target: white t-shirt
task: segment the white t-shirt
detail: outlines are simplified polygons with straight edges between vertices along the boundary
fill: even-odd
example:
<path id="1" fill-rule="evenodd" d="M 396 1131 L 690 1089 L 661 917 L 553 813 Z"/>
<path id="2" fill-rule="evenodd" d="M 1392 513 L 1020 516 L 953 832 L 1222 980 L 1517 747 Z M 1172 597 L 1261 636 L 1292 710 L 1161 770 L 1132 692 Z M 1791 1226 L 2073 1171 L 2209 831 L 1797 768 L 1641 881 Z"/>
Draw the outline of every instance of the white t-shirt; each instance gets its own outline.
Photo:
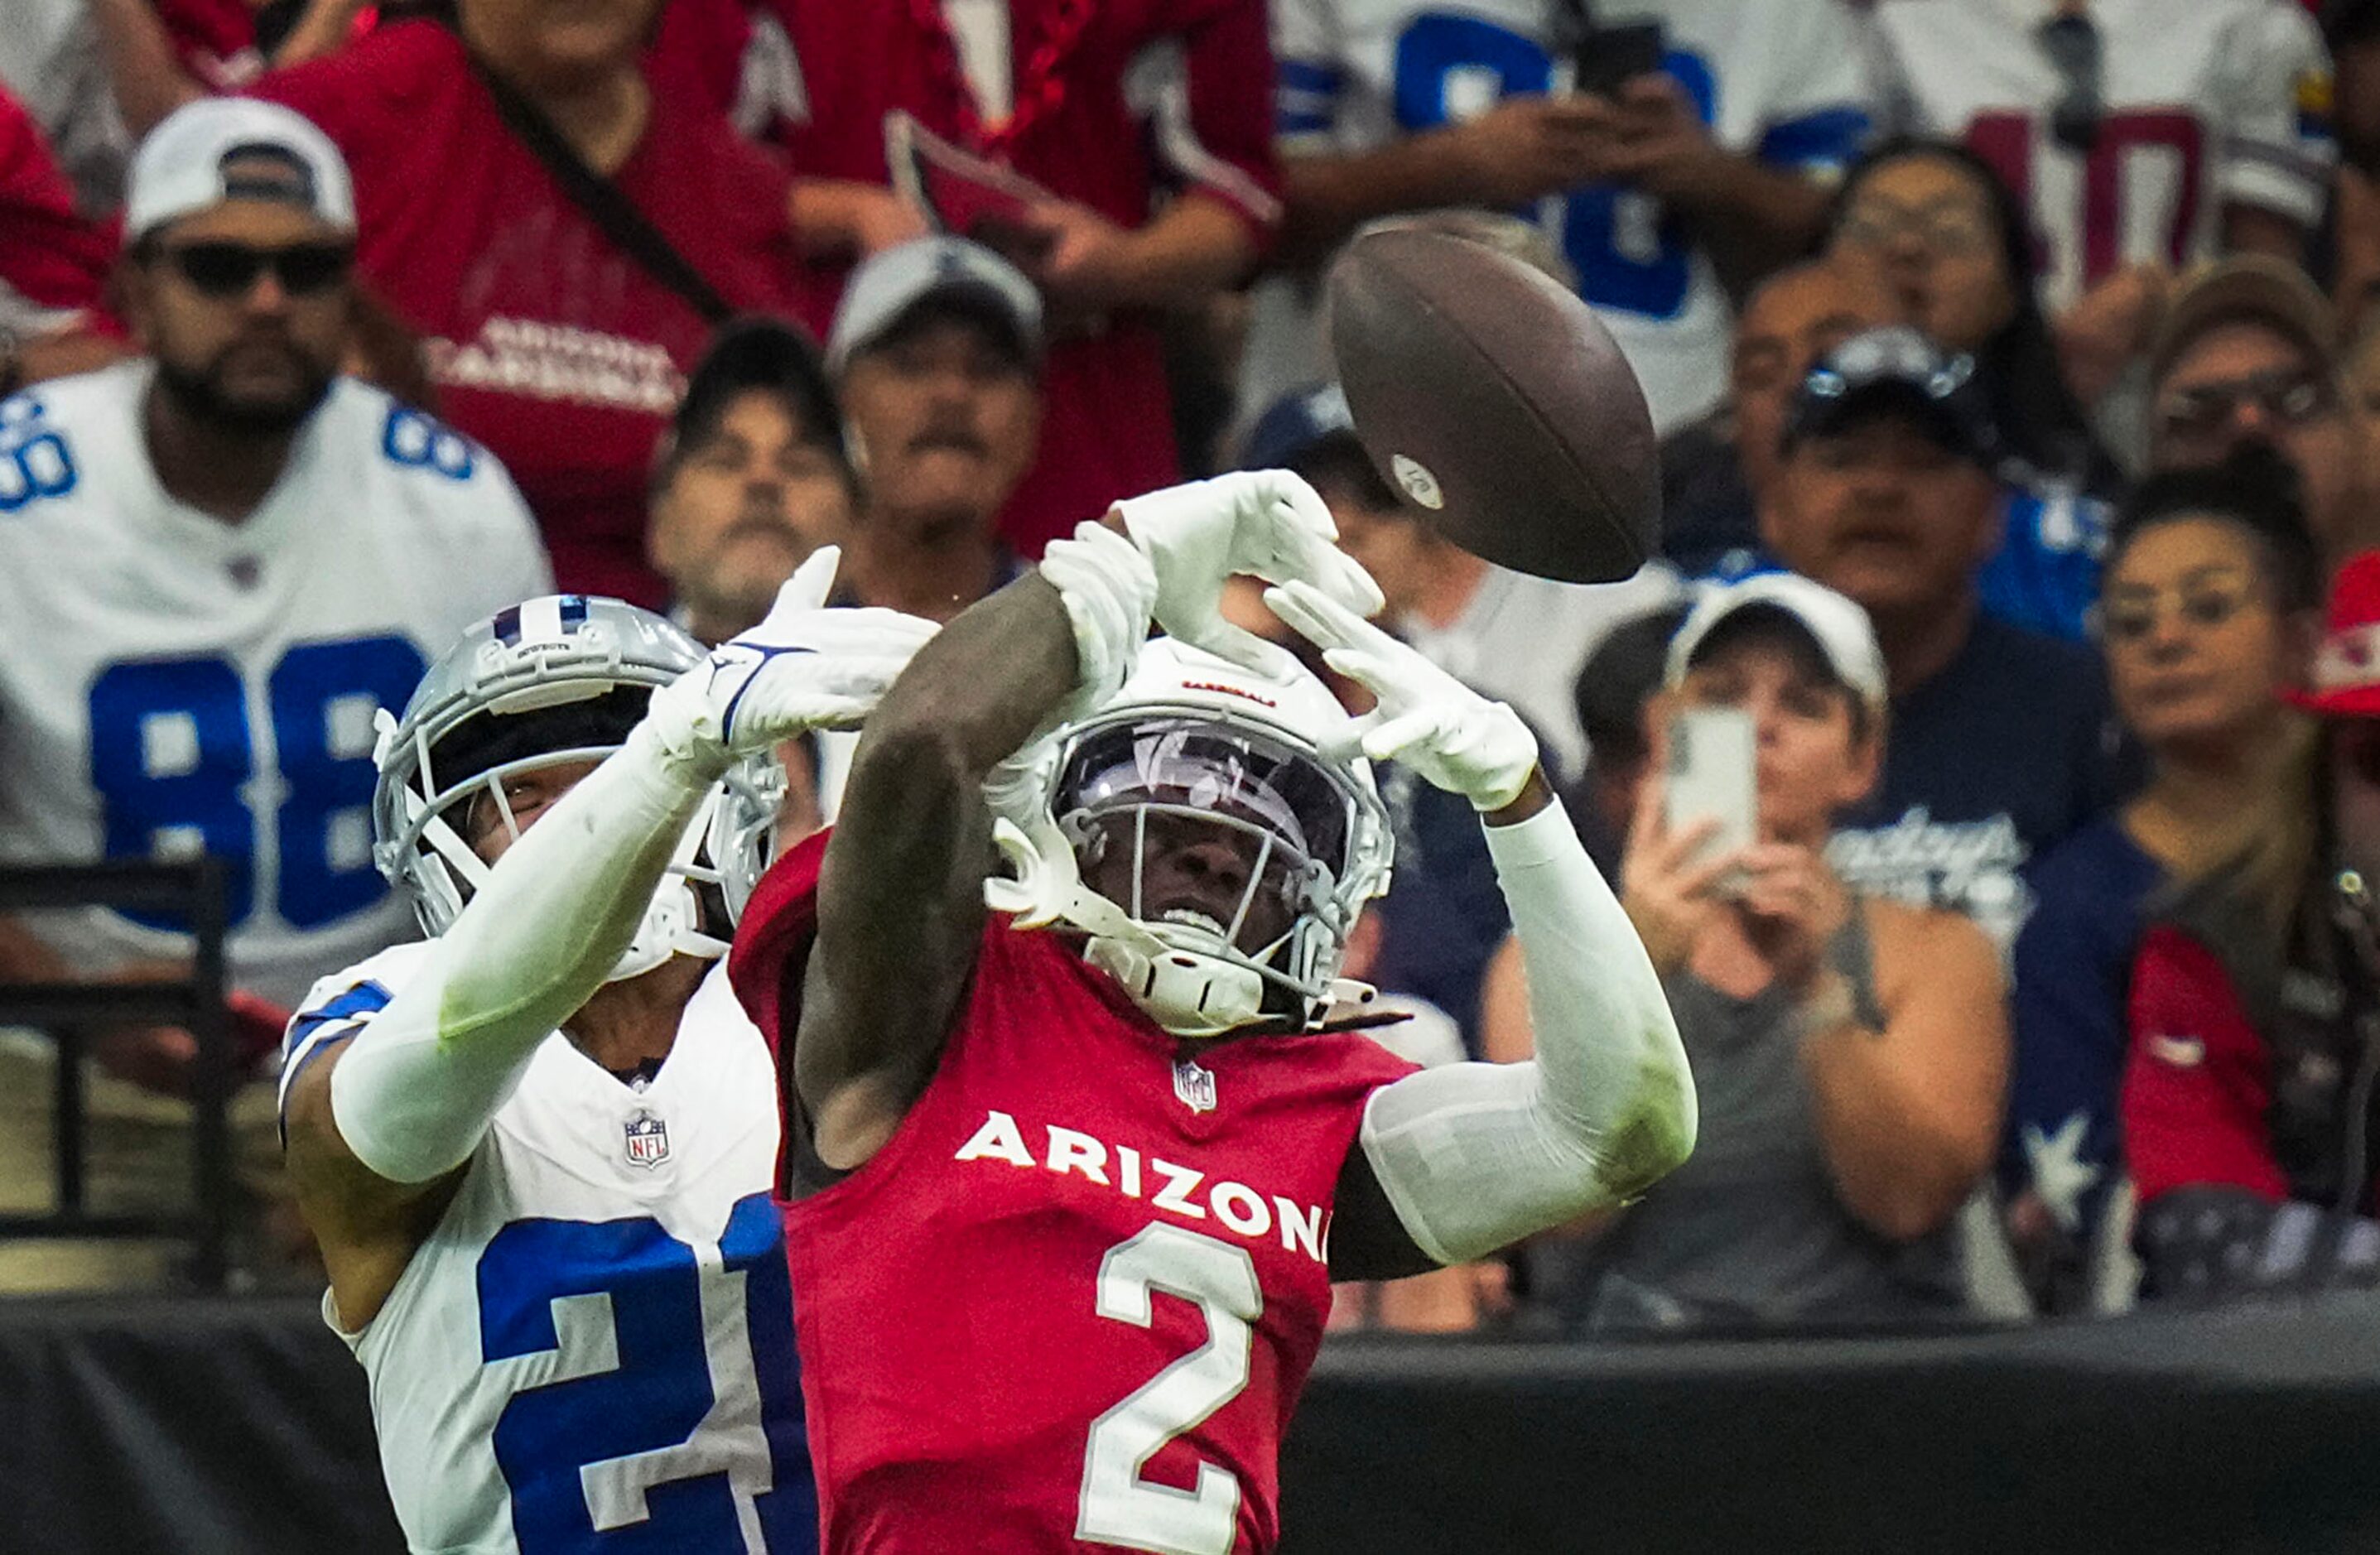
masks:
<path id="1" fill-rule="evenodd" d="M 2061 143 L 2051 131 L 2051 113 L 2066 88 L 2037 31 L 2057 11 L 2056 0 L 1892 0 L 1873 12 L 1880 95 L 1892 128 L 1961 140 L 1989 160 L 2025 202 L 2046 250 L 2041 280 L 2044 301 L 2056 310 L 2120 264 L 2155 260 L 2173 266 L 2210 257 L 2218 247 L 2223 209 L 2233 202 L 2269 210 L 2308 226 L 2320 217 L 2337 152 L 2326 124 L 2329 64 L 2316 26 L 2295 0 L 2091 0 L 2086 13 L 2101 37 L 2103 118 L 2088 153 Z"/>
<path id="2" fill-rule="evenodd" d="M 1569 90 L 1572 66 L 1548 54 L 1548 0 L 1272 0 L 1280 144 L 1284 155 L 1350 153 L 1482 114 L 1504 96 Z M 1666 29 L 1666 68 L 1687 91 L 1719 145 L 1779 167 L 1836 173 L 1855 154 L 1870 128 L 1856 32 L 1835 0 L 1620 0 L 1593 7 L 1597 24 L 1614 26 L 1656 19 Z M 1711 262 L 1654 198 L 1607 184 L 1546 200 L 1536 213 L 1577 273 L 1582 294 L 1596 306 L 1643 382 L 1657 431 L 1664 433 L 1711 410 L 1726 387 L 1732 315 Z M 1264 330 L 1297 330 L 1285 292 L 1279 289 L 1259 308 Z M 1310 370 L 1284 384 L 1330 375 Z"/>
<path id="3" fill-rule="evenodd" d="M 1432 662 L 1483 695 L 1510 703 L 1539 735 L 1549 773 L 1565 784 L 1582 776 L 1588 752 L 1586 738 L 1576 713 L 1575 689 L 1581 670 L 1612 627 L 1675 601 L 1683 587 L 1670 567 L 1656 561 L 1618 583 L 1578 586 L 1491 566 L 1457 621 L 1441 629 L 1410 615 L 1397 625 L 1402 637 Z"/>
<path id="4" fill-rule="evenodd" d="M 323 1313 L 365 1367 L 382 1465 L 395 1512 L 412 1549 L 477 1555 L 594 1548 L 604 1530 L 634 1530 L 650 1548 L 706 1552 L 814 1549 L 816 1507 L 805 1447 L 781 1217 L 769 1194 L 778 1147 L 777 1080 L 765 1041 L 738 1004 L 719 966 L 688 1001 L 668 1059 L 641 1089 L 608 1075 L 559 1033 L 548 1037 L 470 1159 L 455 1198 L 367 1327 L 346 1331 L 326 1294 Z M 321 982 L 300 1006 L 284 1064 L 283 1090 L 320 1048 L 367 1025 L 420 967 L 429 945 L 402 945 Z M 710 1490 L 687 1483 L 722 1476 Z"/>
<path id="5" fill-rule="evenodd" d="M 235 983 L 285 1004 L 321 975 L 415 932 L 371 862 L 373 710 L 402 707 L 426 666 L 472 622 L 552 586 L 532 522 L 506 474 L 487 451 L 373 388 L 342 379 L 298 435 L 281 480 L 245 523 L 227 524 L 171 499 L 157 482 L 138 422 L 151 368 L 140 360 L 42 385 L 0 405 L 0 619 L 10 623 L 11 648 L 0 657 L 0 862 L 27 863 L 215 854 L 230 861 L 230 971 Z M 94 909 L 28 918 L 75 965 L 94 971 L 136 959 L 188 954 L 179 927 Z"/>

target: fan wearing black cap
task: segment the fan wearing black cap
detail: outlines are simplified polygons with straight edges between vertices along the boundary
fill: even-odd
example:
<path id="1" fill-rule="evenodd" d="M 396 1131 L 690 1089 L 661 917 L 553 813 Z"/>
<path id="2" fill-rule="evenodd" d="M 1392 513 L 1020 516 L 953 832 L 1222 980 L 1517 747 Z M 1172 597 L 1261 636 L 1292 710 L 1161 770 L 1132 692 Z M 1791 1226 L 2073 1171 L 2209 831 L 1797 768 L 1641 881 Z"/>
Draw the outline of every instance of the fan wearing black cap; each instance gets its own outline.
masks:
<path id="1" fill-rule="evenodd" d="M 845 456 L 841 415 L 816 347 L 796 328 L 757 315 L 723 325 L 693 371 L 669 430 L 656 448 L 646 542 L 649 558 L 671 588 L 673 617 L 701 643 L 717 644 L 751 627 L 767 613 L 780 586 L 818 546 L 844 540 L 858 503 L 855 477 Z"/>
<path id="2" fill-rule="evenodd" d="M 1763 516 L 1763 539 L 1781 562 L 1849 597 L 1869 614 L 1887 663 L 1893 737 L 1879 784 L 1836 833 L 1828 860 L 1847 883 L 1870 893 L 1968 913 L 2005 947 L 2022 922 L 2027 896 L 2019 874 L 2028 858 L 2115 801 L 2123 787 L 2102 667 L 2088 650 L 2010 626 L 1982 614 L 1977 577 L 1999 540 L 1999 492 L 1991 468 L 1996 435 L 1962 358 L 1944 356 L 1914 330 L 1892 326 L 1858 334 L 1837 348 L 1806 378 L 1789 415 L 1783 471 Z"/>

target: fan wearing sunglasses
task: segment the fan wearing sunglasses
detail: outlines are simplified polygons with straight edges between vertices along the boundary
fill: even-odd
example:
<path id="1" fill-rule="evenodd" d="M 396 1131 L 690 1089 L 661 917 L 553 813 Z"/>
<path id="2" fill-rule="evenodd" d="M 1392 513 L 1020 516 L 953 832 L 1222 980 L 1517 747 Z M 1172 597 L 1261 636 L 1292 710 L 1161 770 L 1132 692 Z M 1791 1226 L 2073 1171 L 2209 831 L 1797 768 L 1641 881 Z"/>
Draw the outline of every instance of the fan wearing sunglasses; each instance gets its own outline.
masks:
<path id="1" fill-rule="evenodd" d="M 2145 917 L 2167 882 L 2215 864 L 2236 844 L 2236 824 L 2277 781 L 2306 731 L 2279 696 L 2297 677 L 2319 631 L 2321 565 L 2285 468 L 2271 452 L 2256 448 L 2214 469 L 2169 472 L 2146 479 L 2121 509 L 2111 530 L 2095 622 L 2119 719 L 2149 758 L 2149 781 L 2138 795 L 2053 847 L 2028 872 L 2034 903 L 2014 944 L 2012 1016 L 2017 1052 L 2001 1168 L 2009 1230 L 2039 1308 L 2068 1311 L 2092 1303 L 2093 1242 L 2119 1171 L 2115 1103 L 2125 1054 L 2126 996 Z"/>
<path id="2" fill-rule="evenodd" d="M 2380 1140 L 2372 1112 L 2380 1063 L 2373 1035 L 2380 1017 L 2380 553 L 2362 553 L 2343 566 L 2330 596 L 2325 631 L 2304 684 L 2289 699 L 2315 715 L 2319 733 L 2293 781 L 2267 783 L 2237 854 L 2185 883 L 2166 920 L 2148 931 L 2131 974 L 2131 1049 L 2120 1098 L 2123 1136 L 2141 1207 L 2132 1239 L 2144 1263 L 2144 1298 L 2197 1301 L 2380 1282 L 2380 1233 L 2374 1191 Z"/>
<path id="3" fill-rule="evenodd" d="M 0 860 L 54 864 L 207 853 L 225 865 L 231 982 L 249 995 L 261 1049 L 311 981 L 409 934 L 408 917 L 372 868 L 368 835 L 371 706 L 402 706 L 431 656 L 473 621 L 552 587 L 528 514 L 499 464 L 435 420 L 338 371 L 352 335 L 348 260 L 356 228 L 348 175 L 337 152 L 310 123 L 286 109 L 250 101 L 205 98 L 170 115 L 141 145 L 131 167 L 117 291 L 140 357 L 36 385 L 0 407 L 0 609 L 19 638 L 0 667 Z M 98 912 L 0 920 L 0 977 L 128 976 L 190 953 L 177 920 Z M 187 1084 L 196 1048 L 187 1030 L 146 1027 L 111 1033 L 99 1048 L 115 1077 L 153 1089 Z M 30 1137 L 15 1105 L 41 1118 L 49 1078 L 0 1071 L 0 1136 Z M 264 1152 L 272 1151 L 270 1106 L 261 1113 Z"/>
<path id="4" fill-rule="evenodd" d="M 2367 511 L 2370 480 L 2362 448 L 2362 408 L 2345 393 L 2336 321 L 2329 302 L 2296 265 L 2262 256 L 2238 256 L 2207 269 L 2179 291 L 2151 346 L 2148 455 L 2151 469 L 2200 468 L 2221 463 L 2243 448 L 2264 446 L 2277 454 L 2296 472 L 2309 528 L 2329 565 L 2380 541 L 2380 528 Z"/>

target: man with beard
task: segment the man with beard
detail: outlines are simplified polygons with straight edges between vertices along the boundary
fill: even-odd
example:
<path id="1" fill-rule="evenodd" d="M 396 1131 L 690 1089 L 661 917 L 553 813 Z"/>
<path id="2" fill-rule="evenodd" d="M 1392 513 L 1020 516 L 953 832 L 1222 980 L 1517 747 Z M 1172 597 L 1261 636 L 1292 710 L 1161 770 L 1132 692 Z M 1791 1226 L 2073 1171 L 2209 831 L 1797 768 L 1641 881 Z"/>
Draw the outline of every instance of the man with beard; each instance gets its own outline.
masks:
<path id="1" fill-rule="evenodd" d="M 914 240 L 880 253 L 855 272 L 833 320 L 827 348 L 865 498 L 844 566 L 853 601 L 945 621 L 1017 576 L 1018 564 L 998 537 L 1001 510 L 1035 459 L 1043 417 L 1043 322 L 1039 296 L 1024 274 L 989 249 L 965 239 L 939 237 Z"/>
<path id="2" fill-rule="evenodd" d="M 350 335 L 354 197 L 340 153 L 299 115 L 256 102 L 209 99 L 170 115 L 135 155 L 120 290 L 141 358 L 39 386 L 0 405 L 0 617 L 12 625 L 12 648 L 0 664 L 0 863 L 216 856 L 226 863 L 230 976 L 237 988 L 272 1004 L 292 1004 L 312 980 L 412 933 L 370 856 L 374 709 L 402 707 L 431 657 L 472 621 L 551 587 L 547 565 L 512 481 L 486 452 L 423 413 L 336 372 Z M 188 954 L 184 925 L 168 917 L 95 911 L 0 922 L 0 978 L 149 975 Z M 9 1114 L 0 1188 L 43 1176 L 47 1075 L 0 1075 Z M 117 1076 L 167 1089 L 185 1079 L 194 1044 L 177 1028 L 109 1032 L 97 1046 Z M 177 1160 L 157 1172 L 168 1188 L 185 1178 Z"/>

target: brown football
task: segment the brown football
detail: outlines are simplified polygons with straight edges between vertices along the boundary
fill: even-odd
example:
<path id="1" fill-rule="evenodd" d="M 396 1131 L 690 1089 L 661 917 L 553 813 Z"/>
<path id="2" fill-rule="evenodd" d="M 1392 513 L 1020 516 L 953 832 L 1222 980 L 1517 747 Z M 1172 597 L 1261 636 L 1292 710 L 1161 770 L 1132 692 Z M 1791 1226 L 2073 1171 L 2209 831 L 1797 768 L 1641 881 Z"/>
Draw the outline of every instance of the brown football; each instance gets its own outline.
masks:
<path id="1" fill-rule="evenodd" d="M 1354 239 L 1332 267 L 1327 286 L 1330 344 L 1356 433 L 1380 472 L 1420 520 L 1469 553 L 1519 571 L 1575 583 L 1626 578 L 1658 547 L 1660 489 L 1657 442 L 1640 384 L 1611 336 L 1583 300 L 1530 264 L 1470 239 L 1423 227 L 1377 229 Z"/>

